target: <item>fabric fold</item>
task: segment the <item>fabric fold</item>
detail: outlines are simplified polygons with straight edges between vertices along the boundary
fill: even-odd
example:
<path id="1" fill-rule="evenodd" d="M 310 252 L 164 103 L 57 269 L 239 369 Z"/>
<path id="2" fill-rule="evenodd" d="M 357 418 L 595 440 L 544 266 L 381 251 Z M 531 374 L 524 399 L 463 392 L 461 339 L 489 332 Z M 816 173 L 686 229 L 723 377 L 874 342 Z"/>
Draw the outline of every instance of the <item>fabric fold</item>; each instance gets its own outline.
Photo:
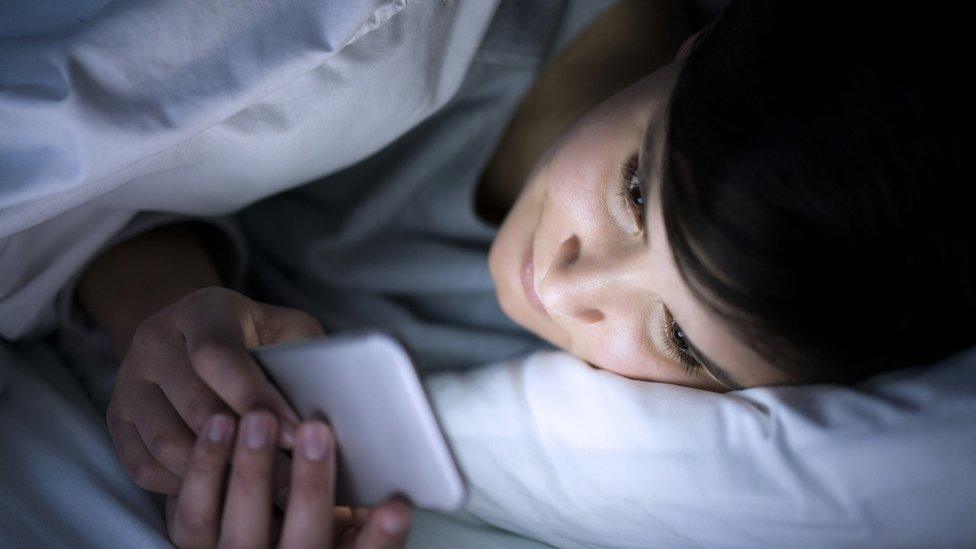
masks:
<path id="1" fill-rule="evenodd" d="M 332 173 L 374 153 L 427 118 L 455 94 L 498 2 L 446 2 L 435 0 L 344 2 L 228 0 L 100 2 L 76 4 L 76 23 L 57 17 L 45 26 L 43 10 L 0 10 L 36 32 L 31 36 L 14 36 L 15 23 L 0 26 L 11 34 L 0 38 L 0 235 L 0 336 L 13 339 L 35 332 L 50 315 L 55 294 L 137 212 L 147 210 L 193 216 L 222 216 L 270 195 Z M 440 75 L 434 84 L 426 76 Z"/>

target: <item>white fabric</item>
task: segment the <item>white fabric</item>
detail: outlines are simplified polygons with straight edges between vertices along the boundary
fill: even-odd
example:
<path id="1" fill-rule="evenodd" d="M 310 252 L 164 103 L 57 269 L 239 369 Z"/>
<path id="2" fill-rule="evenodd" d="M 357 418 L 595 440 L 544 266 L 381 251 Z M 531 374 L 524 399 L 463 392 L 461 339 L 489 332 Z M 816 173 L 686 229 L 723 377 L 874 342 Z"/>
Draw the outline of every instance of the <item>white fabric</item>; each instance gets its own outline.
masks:
<path id="1" fill-rule="evenodd" d="M 17 339 L 38 326 L 50 312 L 54 295 L 139 209 L 205 216 L 229 213 L 263 197 L 341 169 L 377 151 L 443 105 L 457 89 L 496 7 L 497 0 L 462 2 L 438 0 L 347 0 L 343 1 L 273 0 L 93 0 L 57 5 L 58 17 L 49 17 L 51 2 L 4 2 L 0 8 L 0 336 Z"/>
<path id="2" fill-rule="evenodd" d="M 788 388 L 755 388 L 721 395 L 672 385 L 634 381 L 594 368 L 564 353 L 547 353 L 465 374 L 443 374 L 428 381 L 429 388 L 471 488 L 468 512 L 489 523 L 557 546 L 674 547 L 962 547 L 976 542 L 976 349 L 926 370 L 911 370 L 883 376 L 853 388 L 826 385 Z"/>

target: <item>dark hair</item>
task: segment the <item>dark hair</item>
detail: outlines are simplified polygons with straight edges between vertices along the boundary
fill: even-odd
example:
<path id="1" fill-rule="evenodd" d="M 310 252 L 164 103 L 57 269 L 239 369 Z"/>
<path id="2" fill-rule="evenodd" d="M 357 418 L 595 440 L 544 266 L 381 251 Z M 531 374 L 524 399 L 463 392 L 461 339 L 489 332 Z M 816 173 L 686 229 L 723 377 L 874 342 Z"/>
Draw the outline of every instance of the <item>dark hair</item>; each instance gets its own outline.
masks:
<path id="1" fill-rule="evenodd" d="M 800 382 L 823 381 L 852 382 L 880 372 L 933 361 L 976 343 L 976 217 L 972 175 L 963 172 L 963 136 L 973 122 L 962 106 L 973 99 L 963 73 L 970 65 L 964 38 L 973 20 L 951 10 L 957 3 L 874 3 L 855 1 L 750 0 L 732 2 L 698 40 L 681 70 L 670 104 L 662 202 L 666 230 L 680 273 L 698 298 L 728 323 L 742 341 Z"/>

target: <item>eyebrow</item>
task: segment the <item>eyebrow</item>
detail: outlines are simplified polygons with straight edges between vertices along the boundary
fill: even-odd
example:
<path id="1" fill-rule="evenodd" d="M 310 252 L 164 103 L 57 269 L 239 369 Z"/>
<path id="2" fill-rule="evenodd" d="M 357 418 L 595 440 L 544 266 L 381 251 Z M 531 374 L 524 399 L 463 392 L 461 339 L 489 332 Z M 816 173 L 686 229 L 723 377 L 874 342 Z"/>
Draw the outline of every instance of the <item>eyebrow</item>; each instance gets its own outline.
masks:
<path id="1" fill-rule="evenodd" d="M 734 381 L 728 372 L 718 366 L 695 346 L 690 340 L 686 338 L 685 343 L 693 356 L 701 363 L 702 367 L 718 381 L 733 390 L 741 390 L 745 388 L 740 384 Z"/>

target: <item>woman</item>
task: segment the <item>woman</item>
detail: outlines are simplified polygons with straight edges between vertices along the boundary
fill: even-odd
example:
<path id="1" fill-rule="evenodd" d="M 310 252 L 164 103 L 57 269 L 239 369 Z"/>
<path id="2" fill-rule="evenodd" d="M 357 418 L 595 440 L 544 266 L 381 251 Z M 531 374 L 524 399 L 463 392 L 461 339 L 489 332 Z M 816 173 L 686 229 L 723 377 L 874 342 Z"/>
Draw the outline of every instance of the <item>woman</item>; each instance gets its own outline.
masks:
<path id="1" fill-rule="evenodd" d="M 961 53 L 958 35 L 939 26 L 953 18 L 892 7 L 873 15 L 863 5 L 834 9 L 826 3 L 736 2 L 699 37 L 684 64 L 655 72 L 594 108 L 537 155 L 514 204 L 505 204 L 513 191 L 492 183 L 493 165 L 486 170 L 483 210 L 510 209 L 491 247 L 489 265 L 501 308 L 514 322 L 596 366 L 635 379 L 673 383 L 717 391 L 776 384 L 858 380 L 883 371 L 932 361 L 974 343 L 973 223 L 965 211 L 973 192 L 962 185 L 962 80 L 957 63 L 927 63 L 933 56 Z M 260 425 L 261 474 L 252 477 L 253 510 L 237 513 L 230 497 L 221 530 L 217 524 L 219 478 L 190 476 L 207 454 L 207 438 L 194 439 L 210 422 L 229 423 L 228 408 L 242 415 L 256 406 L 268 407 L 280 418 L 281 445 L 308 448 L 308 432 L 328 441 L 324 427 L 304 425 L 262 378 L 246 347 L 322 333 L 319 322 L 298 310 L 264 305 L 227 290 L 192 290 L 220 284 L 216 269 L 190 230 L 154 232 L 111 252 L 94 265 L 80 288 L 80 299 L 110 332 L 123 361 L 108 418 L 121 460 L 143 488 L 179 495 L 171 531 L 179 538 L 191 530 L 207 537 L 266 534 L 271 521 L 234 521 L 270 507 L 271 446 L 279 423 L 268 415 L 247 414 L 247 426 Z M 160 292 L 122 310 L 111 306 L 103 285 L 112 269 L 131 267 L 148 246 L 181 265 L 177 278 L 162 264 L 144 283 Z M 288 233 L 288 220 L 257 207 L 241 217 L 258 250 L 268 250 L 269 225 Z M 264 265 L 278 264 L 297 287 L 309 278 L 281 251 Z M 405 521 L 406 510 L 391 505 L 372 514 L 366 533 L 386 519 Z M 359 281 L 360 270 L 338 263 L 324 281 L 344 289 L 342 274 Z M 249 491 L 245 480 L 237 480 L 229 494 Z M 291 516 L 308 507 L 289 505 L 285 533 Z M 343 322 L 316 313 L 330 328 Z M 300 293 L 275 302 L 302 302 Z M 314 504 L 328 508 L 324 490 Z M 257 280 L 260 295 L 275 297 Z M 188 519 L 207 517 L 190 529 Z M 164 373 L 154 364 L 172 364 Z"/>

